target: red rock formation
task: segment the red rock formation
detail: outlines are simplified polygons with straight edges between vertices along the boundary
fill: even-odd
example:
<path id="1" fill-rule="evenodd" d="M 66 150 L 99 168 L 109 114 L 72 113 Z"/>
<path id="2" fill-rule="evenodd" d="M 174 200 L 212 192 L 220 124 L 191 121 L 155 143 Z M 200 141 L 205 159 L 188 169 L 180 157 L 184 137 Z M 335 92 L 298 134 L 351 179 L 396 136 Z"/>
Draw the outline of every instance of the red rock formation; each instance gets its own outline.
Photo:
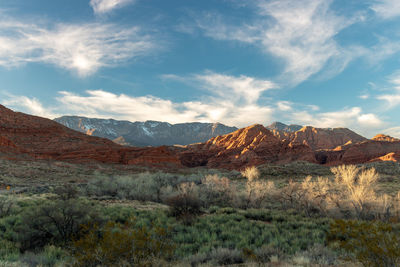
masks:
<path id="1" fill-rule="evenodd" d="M 309 126 L 307 126 L 294 133 L 294 135 L 291 140 L 291 143 L 296 144 L 305 144 L 310 146 L 313 150 L 324 149 L 333 149 L 337 147 L 345 144 L 350 141 L 353 143 L 361 142 L 367 140 L 367 139 L 346 128 L 316 128 Z"/>
<path id="2" fill-rule="evenodd" d="M 269 162 L 283 163 L 295 160 L 305 160 L 315 162 L 314 154 L 309 146 L 285 143 L 279 140 L 272 132 L 261 125 L 255 125 L 241 129 L 229 134 L 213 138 L 205 143 L 188 146 L 188 150 L 182 153 L 181 158 L 182 164 L 189 167 L 200 166 L 207 166 L 213 168 L 240 169 L 245 166 L 258 165 Z"/>
<path id="3" fill-rule="evenodd" d="M 86 135 L 63 126 L 51 120 L 21 113 L 15 112 L 0 105 L 0 135 L 1 137 L 0 146 L 3 150 L 12 146 L 18 147 L 20 152 L 27 154 L 36 159 L 50 159 L 74 161 L 75 162 L 98 161 L 108 163 L 138 164 L 145 165 L 150 165 L 175 164 L 179 167 L 181 165 L 174 149 L 166 147 L 160 148 L 143 148 L 123 147 L 107 139 L 96 137 Z"/>
<path id="4" fill-rule="evenodd" d="M 394 138 L 390 136 L 382 134 L 379 134 L 375 136 L 372 139 L 372 140 L 377 141 L 384 141 L 391 142 L 400 141 L 400 139 Z"/>
<path id="5" fill-rule="evenodd" d="M 381 141 L 369 140 L 353 144 L 353 143 L 342 146 L 337 148 L 333 150 L 317 150 L 316 155 L 317 163 L 330 165 L 347 164 L 354 164 L 365 163 L 375 161 L 389 161 L 387 160 L 395 161 L 397 156 L 395 156 L 400 154 L 400 141 Z"/>
<path id="6" fill-rule="evenodd" d="M 396 153 L 392 152 L 378 158 L 373 159 L 368 162 L 372 162 L 385 161 L 389 161 L 398 162 L 400 159 L 400 154 L 398 153 Z"/>

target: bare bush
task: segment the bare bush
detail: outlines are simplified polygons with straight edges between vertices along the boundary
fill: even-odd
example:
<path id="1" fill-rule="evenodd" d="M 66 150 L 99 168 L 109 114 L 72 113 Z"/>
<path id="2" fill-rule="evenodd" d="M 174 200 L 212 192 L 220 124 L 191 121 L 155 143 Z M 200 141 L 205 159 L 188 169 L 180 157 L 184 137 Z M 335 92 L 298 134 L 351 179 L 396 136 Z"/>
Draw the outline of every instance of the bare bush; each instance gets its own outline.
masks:
<path id="1" fill-rule="evenodd" d="M 338 187 L 336 191 L 336 203 L 338 207 L 342 208 L 350 205 L 354 211 L 357 218 L 362 219 L 366 219 L 371 216 L 372 210 L 377 198 L 375 192 L 376 183 L 379 177 L 374 168 L 360 171 L 360 169 L 353 165 L 344 165 L 336 167 L 330 169 L 335 175 L 335 182 Z"/>
<path id="2" fill-rule="evenodd" d="M 235 199 L 236 188 L 227 177 L 220 177 L 215 174 L 213 175 L 206 175 L 202 180 L 201 189 L 201 195 L 203 203 L 207 206 L 214 205 L 228 205 L 234 201 Z"/>
<path id="3" fill-rule="evenodd" d="M 246 208 L 253 207 L 259 207 L 264 200 L 265 200 L 276 191 L 275 184 L 271 181 L 260 180 L 260 173 L 256 166 L 248 167 L 240 173 L 245 177 L 247 178 L 245 193 L 246 195 Z"/>
<path id="4" fill-rule="evenodd" d="M 301 205 L 304 209 L 307 215 L 311 215 L 314 213 L 322 212 L 320 213 L 326 214 L 327 210 L 327 197 L 329 193 L 330 184 L 327 178 L 318 177 L 316 181 L 313 181 L 311 176 L 307 176 L 301 185 L 301 190 L 302 190 L 301 194 L 302 198 L 300 199 Z"/>
<path id="5" fill-rule="evenodd" d="M 247 178 L 248 181 L 252 181 L 259 178 L 260 174 L 259 170 L 254 166 L 250 167 L 246 167 L 241 173 L 243 177 Z"/>

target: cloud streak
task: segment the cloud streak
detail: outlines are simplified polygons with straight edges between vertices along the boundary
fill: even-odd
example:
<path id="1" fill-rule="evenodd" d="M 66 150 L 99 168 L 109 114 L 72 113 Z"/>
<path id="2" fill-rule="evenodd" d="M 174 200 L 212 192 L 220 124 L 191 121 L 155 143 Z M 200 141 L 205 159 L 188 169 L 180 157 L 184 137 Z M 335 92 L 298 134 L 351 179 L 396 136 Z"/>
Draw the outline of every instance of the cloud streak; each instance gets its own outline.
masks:
<path id="1" fill-rule="evenodd" d="M 400 16 L 400 2 L 397 0 L 376 0 L 374 4 L 370 8 L 380 17 L 384 19 L 391 19 Z"/>
<path id="2" fill-rule="evenodd" d="M 380 100 L 384 101 L 387 103 L 386 108 L 389 109 L 393 108 L 399 105 L 400 105 L 400 71 L 397 71 L 389 77 L 389 81 L 390 87 L 393 91 L 393 92 L 389 94 L 385 94 L 377 96 L 377 99 Z"/>
<path id="3" fill-rule="evenodd" d="M 282 80 L 290 79 L 293 85 L 300 83 L 320 71 L 329 64 L 333 64 L 337 72 L 341 72 L 356 54 L 342 47 L 335 41 L 335 37 L 340 31 L 359 20 L 336 16 L 330 9 L 331 0 L 306 0 L 302 1 L 288 0 L 279 0 L 268 1 L 262 0 L 257 2 L 256 7 L 258 18 L 252 23 L 237 26 L 226 24 L 220 15 L 208 14 L 203 18 L 197 20 L 197 26 L 203 31 L 206 36 L 219 40 L 231 40 L 256 45 L 267 54 L 271 54 L 283 60 L 285 66 L 283 71 Z"/>
<path id="4" fill-rule="evenodd" d="M 112 67 L 132 60 L 140 56 L 146 55 L 155 50 L 156 46 L 153 37 L 142 33 L 142 30 L 138 27 L 125 28 L 112 24 L 91 23 L 85 24 L 57 24 L 51 27 L 46 27 L 35 24 L 24 23 L 11 19 L 4 19 L 0 21 L 0 66 L 8 68 L 36 62 L 51 64 L 55 66 L 76 72 L 79 76 L 86 76 L 92 74 L 102 67 Z"/>
<path id="5" fill-rule="evenodd" d="M 104 14 L 116 9 L 121 8 L 124 6 L 135 3 L 137 1 L 135 0 L 90 0 L 90 5 L 92 8 L 95 14 Z"/>

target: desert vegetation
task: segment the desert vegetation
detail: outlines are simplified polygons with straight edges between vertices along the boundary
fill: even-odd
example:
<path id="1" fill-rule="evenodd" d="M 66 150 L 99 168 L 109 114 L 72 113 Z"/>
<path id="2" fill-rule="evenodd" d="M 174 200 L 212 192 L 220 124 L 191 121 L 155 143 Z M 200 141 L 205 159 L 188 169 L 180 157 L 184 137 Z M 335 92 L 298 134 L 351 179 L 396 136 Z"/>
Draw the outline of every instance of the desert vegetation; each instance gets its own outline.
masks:
<path id="1" fill-rule="evenodd" d="M 348 165 L 329 168 L 300 162 L 282 166 L 265 165 L 257 167 L 251 166 L 239 172 L 201 169 L 176 171 L 167 173 L 148 169 L 136 170 L 113 169 L 108 166 L 86 167 L 82 165 L 55 168 L 54 176 L 47 180 L 40 175 L 40 171 L 46 172 L 46 166 L 27 166 L 35 176 L 28 187 L 22 170 L 14 167 L 1 175 L 0 218 L 0 266 L 216 266 L 238 264 L 245 266 L 399 266 L 400 194 L 395 190 L 400 172 L 397 164 Z M 75 178 L 68 176 L 63 170 L 72 173 Z M 296 167 L 300 175 L 295 175 Z"/>

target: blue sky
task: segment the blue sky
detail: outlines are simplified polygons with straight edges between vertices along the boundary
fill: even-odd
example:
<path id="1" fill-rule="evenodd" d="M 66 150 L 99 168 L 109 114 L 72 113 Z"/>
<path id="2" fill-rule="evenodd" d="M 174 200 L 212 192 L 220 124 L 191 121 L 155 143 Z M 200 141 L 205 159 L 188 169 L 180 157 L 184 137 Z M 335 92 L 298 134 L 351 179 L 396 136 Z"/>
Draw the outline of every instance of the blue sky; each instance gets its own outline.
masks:
<path id="1" fill-rule="evenodd" d="M 217 122 L 241 127 L 256 123 L 267 124 L 276 121 L 321 127 L 348 127 L 368 137 L 382 132 L 400 138 L 400 2 L 396 0 L 255 0 L 249 1 L 229 0 L 36 0 L 1 0 L 0 5 L 0 103 L 15 110 L 50 118 L 65 115 L 80 115 L 90 117 L 122 119 L 133 121 L 157 120 L 175 123 L 196 121 Z"/>

